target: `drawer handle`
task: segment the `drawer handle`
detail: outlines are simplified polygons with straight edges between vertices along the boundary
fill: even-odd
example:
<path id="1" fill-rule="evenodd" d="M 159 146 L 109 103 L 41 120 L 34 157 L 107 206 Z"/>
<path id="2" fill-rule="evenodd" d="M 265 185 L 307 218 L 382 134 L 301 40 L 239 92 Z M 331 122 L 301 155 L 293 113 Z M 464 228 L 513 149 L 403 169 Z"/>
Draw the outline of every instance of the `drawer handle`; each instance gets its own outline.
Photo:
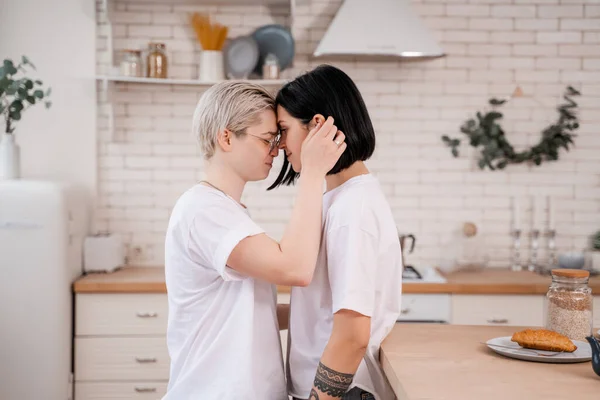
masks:
<path id="1" fill-rule="evenodd" d="M 155 393 L 157 389 L 156 388 L 148 387 L 135 387 L 135 391 L 139 393 Z"/>
<path id="2" fill-rule="evenodd" d="M 488 319 L 487 322 L 493 324 L 505 324 L 509 322 L 508 319 L 504 318 L 491 318 L 493 319 Z"/>
<path id="3" fill-rule="evenodd" d="M 405 315 L 409 313 L 410 312 L 410 308 L 402 308 L 401 310 L 401 314 Z"/>
<path id="4" fill-rule="evenodd" d="M 155 318 L 159 315 L 155 312 L 137 312 L 136 315 L 140 318 Z"/>
<path id="5" fill-rule="evenodd" d="M 157 359 L 155 358 L 146 358 L 136 357 L 136 362 L 141 363 L 156 363 L 157 361 Z"/>

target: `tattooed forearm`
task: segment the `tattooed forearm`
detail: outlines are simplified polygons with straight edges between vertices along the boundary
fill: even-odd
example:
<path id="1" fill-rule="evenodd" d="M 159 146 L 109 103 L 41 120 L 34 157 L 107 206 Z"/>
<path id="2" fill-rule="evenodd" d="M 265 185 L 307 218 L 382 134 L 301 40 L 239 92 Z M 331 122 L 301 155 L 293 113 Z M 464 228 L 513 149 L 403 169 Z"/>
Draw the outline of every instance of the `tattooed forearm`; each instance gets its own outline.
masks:
<path id="1" fill-rule="evenodd" d="M 351 384 L 353 379 L 353 374 L 342 373 L 329 368 L 320 362 L 318 366 L 314 382 L 314 387 L 323 393 L 335 398 L 342 398 Z M 313 388 L 315 398 L 312 392 L 310 399 L 319 399 L 315 390 Z"/>
<path id="2" fill-rule="evenodd" d="M 312 389 L 311 390 L 310 395 L 308 400 L 319 400 L 319 398 L 318 394 L 315 390 L 314 388 Z"/>

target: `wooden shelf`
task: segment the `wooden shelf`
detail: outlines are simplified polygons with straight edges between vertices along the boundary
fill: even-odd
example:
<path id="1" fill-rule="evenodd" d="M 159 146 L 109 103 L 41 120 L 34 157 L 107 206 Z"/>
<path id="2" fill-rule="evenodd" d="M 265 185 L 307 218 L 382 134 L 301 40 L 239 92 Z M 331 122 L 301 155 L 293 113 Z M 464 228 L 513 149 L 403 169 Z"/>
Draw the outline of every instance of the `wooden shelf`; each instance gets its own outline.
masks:
<path id="1" fill-rule="evenodd" d="M 106 84 L 109 82 L 134 83 L 147 84 L 174 85 L 201 86 L 210 86 L 223 81 L 202 81 L 195 79 L 164 79 L 140 77 L 114 76 L 98 76 L 96 79 Z M 271 80 L 259 79 L 248 79 L 247 81 L 266 86 L 279 86 L 284 84 L 288 81 L 284 79 Z"/>

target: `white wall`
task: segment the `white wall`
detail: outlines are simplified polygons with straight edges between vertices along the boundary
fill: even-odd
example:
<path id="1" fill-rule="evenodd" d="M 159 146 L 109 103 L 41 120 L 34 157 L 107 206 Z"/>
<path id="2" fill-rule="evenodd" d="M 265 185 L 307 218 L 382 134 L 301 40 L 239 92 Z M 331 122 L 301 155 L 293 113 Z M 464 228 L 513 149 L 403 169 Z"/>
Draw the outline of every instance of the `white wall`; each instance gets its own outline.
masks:
<path id="1" fill-rule="evenodd" d="M 97 164 L 96 145 L 95 41 L 95 0 L 2 0 L 0 7 L 0 59 L 11 58 L 16 62 L 25 54 L 38 68 L 31 75 L 52 87 L 52 107 L 47 111 L 43 105 L 37 105 L 25 113 L 15 132 L 21 148 L 23 178 L 63 180 L 84 185 L 91 193 L 95 193 Z"/>
<path id="2" fill-rule="evenodd" d="M 391 204 L 399 231 L 417 234 L 416 252 L 408 256 L 411 263 L 439 263 L 455 246 L 457 232 L 465 221 L 474 221 L 479 227 L 482 249 L 490 257 L 492 266 L 509 266 L 510 251 L 510 196 L 523 196 L 522 209 L 526 209 L 525 197 L 533 195 L 551 196 L 555 199 L 559 251 L 584 248 L 589 235 L 600 228 L 600 39 L 600 6 L 596 0 L 413 0 L 417 12 L 439 40 L 448 57 L 426 61 L 374 61 L 359 57 L 336 63 L 358 83 L 376 127 L 378 146 L 369 165 L 381 182 Z M 119 84 L 115 94 L 116 134 L 107 133 L 106 102 L 100 101 L 98 126 L 99 142 L 99 202 L 95 221 L 96 227 L 122 233 L 135 250 L 129 253 L 132 263 L 159 265 L 163 263 L 164 234 L 170 210 L 179 194 L 202 176 L 202 163 L 190 133 L 190 121 L 201 87 Z M 487 98 L 510 95 L 518 83 L 527 95 L 508 104 L 503 125 L 511 142 L 521 149 L 539 140 L 541 130 L 556 119 L 555 105 L 566 84 L 581 88 L 581 128 L 570 153 L 561 151 L 560 161 L 536 167 L 524 165 L 512 166 L 501 172 L 478 171 L 468 146 L 461 148 L 461 158 L 455 160 L 440 139 L 441 135 L 462 136 L 458 129 L 464 120 L 486 106 Z M 230 28 L 231 37 L 249 33 L 262 24 L 289 22 L 289 7 L 235 6 L 201 6 L 192 2 L 166 1 L 148 6 L 140 0 L 117 2 L 113 20 L 114 49 L 145 48 L 150 40 L 165 41 L 169 57 L 171 78 L 196 78 L 198 47 L 185 20 L 191 10 L 205 11 Z M 312 54 L 342 1 L 338 0 L 309 0 L 298 6 L 293 32 L 297 51 L 294 68 L 285 72 L 288 78 L 330 59 L 313 59 Z M 290 213 L 294 189 L 283 189 L 266 193 L 266 182 L 248 186 L 244 198 L 254 218 L 273 236 L 280 237 Z M 108 71 L 107 21 L 99 8 L 97 60 L 99 73 Z M 528 210 L 522 221 L 527 235 L 531 217 Z"/>

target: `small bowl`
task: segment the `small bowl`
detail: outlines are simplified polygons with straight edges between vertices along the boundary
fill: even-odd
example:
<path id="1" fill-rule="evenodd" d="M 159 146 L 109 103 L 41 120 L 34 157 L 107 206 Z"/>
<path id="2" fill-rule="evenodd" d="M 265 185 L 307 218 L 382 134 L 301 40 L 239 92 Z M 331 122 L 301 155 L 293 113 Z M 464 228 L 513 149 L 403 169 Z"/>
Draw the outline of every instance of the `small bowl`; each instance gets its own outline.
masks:
<path id="1" fill-rule="evenodd" d="M 558 255 L 558 260 L 559 268 L 574 269 L 580 269 L 584 267 L 585 263 L 585 257 L 583 253 L 579 252 L 569 252 Z"/>

